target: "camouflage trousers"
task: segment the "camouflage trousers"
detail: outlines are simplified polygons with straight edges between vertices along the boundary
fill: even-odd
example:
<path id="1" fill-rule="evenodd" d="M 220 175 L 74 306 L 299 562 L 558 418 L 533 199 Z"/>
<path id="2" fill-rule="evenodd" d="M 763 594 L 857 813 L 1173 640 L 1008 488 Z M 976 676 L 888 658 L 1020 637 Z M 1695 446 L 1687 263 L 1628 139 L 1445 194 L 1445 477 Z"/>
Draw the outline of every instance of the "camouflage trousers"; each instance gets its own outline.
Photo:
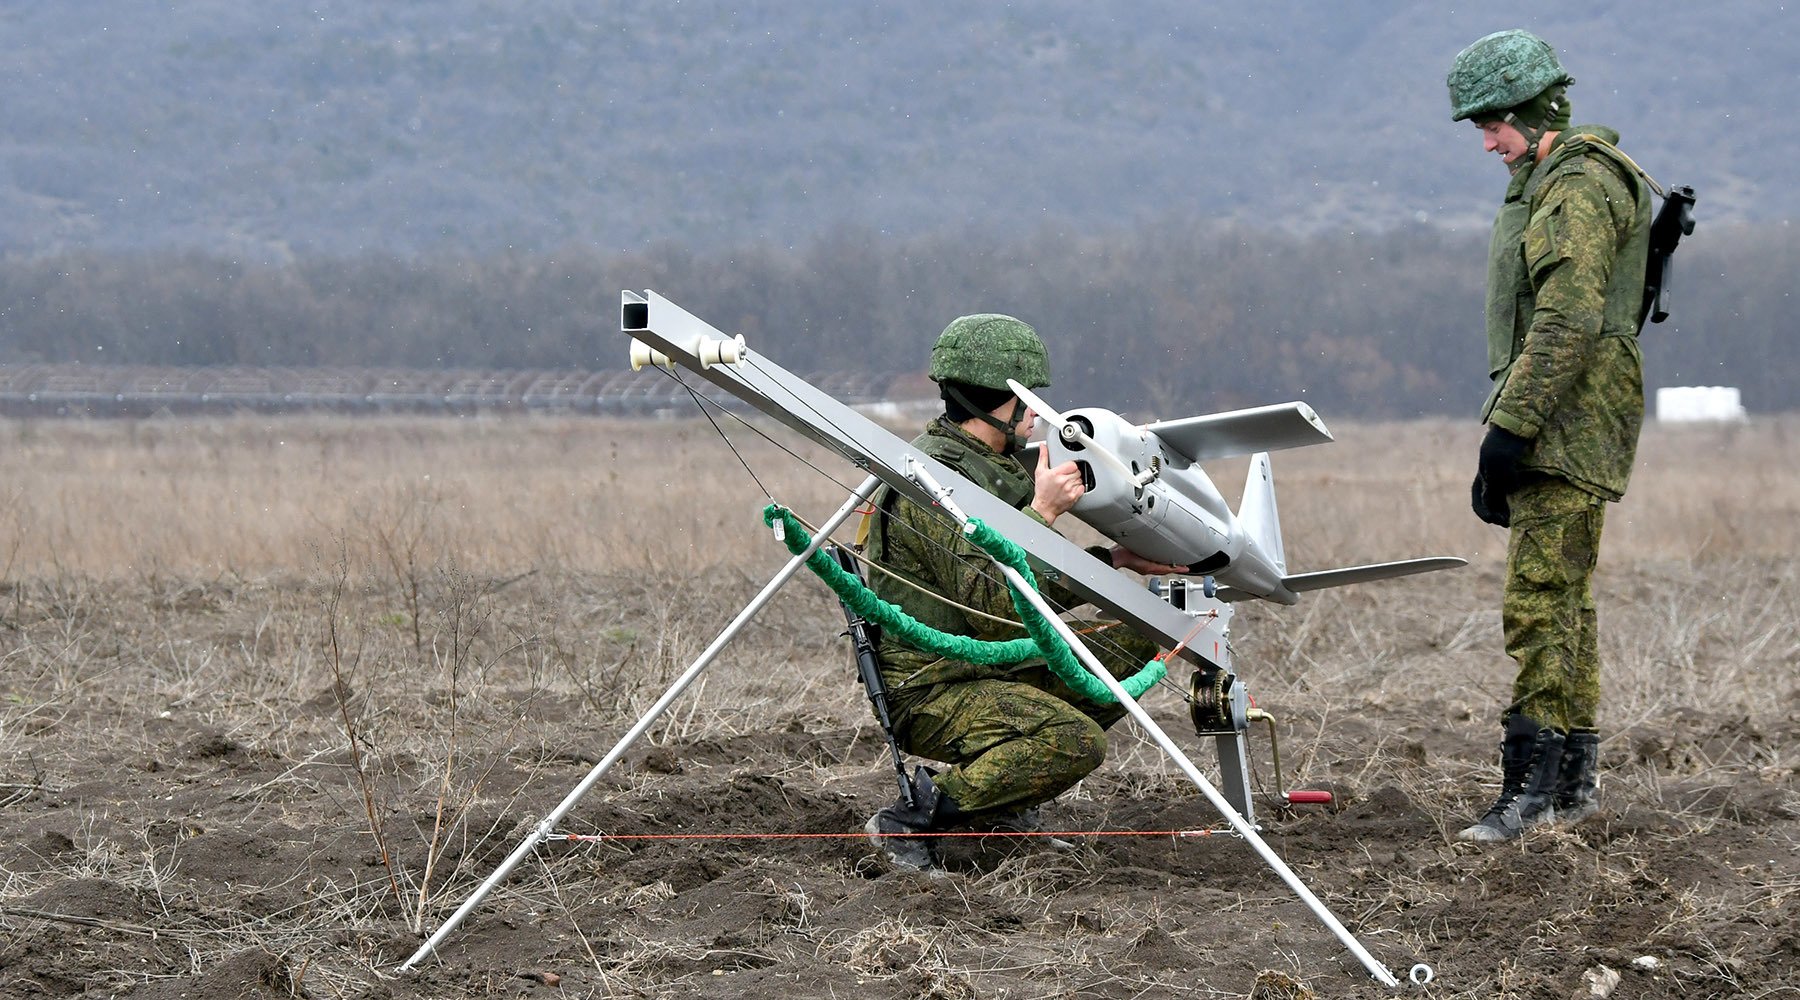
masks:
<path id="1" fill-rule="evenodd" d="M 1565 731 L 1596 728 L 1600 689 L 1597 619 L 1591 586 L 1603 525 L 1604 501 L 1560 479 L 1550 479 L 1523 486 L 1508 498 L 1511 522 L 1503 600 L 1503 628 L 1506 652 L 1518 663 L 1512 702 L 1507 711 L 1520 713 L 1545 726 Z"/>
<path id="2" fill-rule="evenodd" d="M 965 812 L 975 814 L 1012 812 L 1050 800 L 1082 779 L 1104 761 L 1107 746 L 1104 730 L 1125 716 L 1123 705 L 1092 703 L 1064 684 L 1041 660 L 1021 665 L 1003 676 L 939 683 L 894 721 L 903 746 L 909 753 L 952 765 L 933 782 Z M 1137 672 L 1159 651 L 1154 643 L 1121 626 L 1108 629 L 1088 646 L 1115 677 L 1122 679 Z M 1070 622 L 1077 630 L 1094 623 Z"/>

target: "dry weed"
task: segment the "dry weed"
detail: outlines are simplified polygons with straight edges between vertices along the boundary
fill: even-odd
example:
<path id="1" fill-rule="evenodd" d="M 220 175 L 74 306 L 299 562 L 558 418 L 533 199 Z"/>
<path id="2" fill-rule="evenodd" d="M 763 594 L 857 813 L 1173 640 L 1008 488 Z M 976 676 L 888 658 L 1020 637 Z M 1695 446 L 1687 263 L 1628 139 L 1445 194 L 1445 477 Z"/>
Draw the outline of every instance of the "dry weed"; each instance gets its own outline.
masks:
<path id="1" fill-rule="evenodd" d="M 785 556 L 756 517 L 764 498 L 707 427 L 543 420 L 242 419 L 0 425 L 23 446 L 0 456 L 0 692 L 0 815 L 53 823 L 81 808 L 68 851 L 41 868 L 0 866 L 0 925 L 10 937 L 76 927 L 99 992 L 204 971 L 249 948 L 280 955 L 295 987 L 318 997 L 412 988 L 389 976 L 416 929 L 439 919 L 670 683 Z M 1264 824 L 1308 865 L 1302 876 L 1385 955 L 1452 954 L 1438 997 L 1566 996 L 1557 949 L 1629 918 L 1638 939 L 1603 947 L 1657 952 L 1691 995 L 1780 994 L 1770 972 L 1800 903 L 1791 867 L 1800 766 L 1790 744 L 1800 642 L 1800 551 L 1786 418 L 1730 430 L 1650 430 L 1633 496 L 1611 511 L 1598 593 L 1606 659 L 1604 818 L 1496 853 L 1459 850 L 1450 839 L 1497 783 L 1490 730 L 1512 675 L 1497 635 L 1500 534 L 1473 523 L 1462 506 L 1477 428 L 1445 423 L 1337 427 L 1338 445 L 1275 456 L 1295 569 L 1440 553 L 1471 557 L 1468 570 L 1310 596 L 1297 609 L 1240 608 L 1232 636 L 1242 676 L 1278 724 L 1287 786 L 1339 789 L 1336 811 L 1264 811 Z M 854 850 L 817 848 L 817 881 L 766 874 L 803 866 L 787 849 L 731 845 L 701 856 L 603 844 L 553 855 L 518 876 L 476 919 L 498 955 L 539 937 L 544 914 L 580 915 L 567 942 L 530 952 L 591 969 L 589 995 L 667 995 L 718 969 L 852 970 L 878 992 L 920 996 L 1243 995 L 1266 965 L 1317 986 L 1320 936 L 1232 841 L 1211 838 L 1205 863 L 1111 844 L 1061 854 L 1025 849 L 955 878 L 940 911 L 862 868 Z M 639 748 L 686 770 L 620 769 L 575 822 L 598 829 L 710 819 L 701 808 L 752 776 L 776 808 L 862 809 L 892 794 L 892 772 L 849 670 L 834 605 L 811 581 L 796 581 Z M 1108 764 L 1055 807 L 1100 829 L 1119 817 L 1210 821 L 1187 779 L 1127 723 L 1113 730 Z M 256 833 L 275 824 L 317 836 L 260 881 L 203 881 L 205 827 Z M 1479 904 L 1528 895 L 1539 867 L 1579 890 L 1535 913 L 1511 955 L 1456 950 L 1481 932 Z M 144 913 L 90 925 L 21 904 L 48 887 L 83 879 L 128 889 Z M 675 913 L 698 888 L 730 880 L 765 942 L 721 945 Z M 772 491 L 804 510 L 835 507 L 839 489 L 750 435 L 736 435 Z M 1213 982 L 1131 961 L 1133 942 L 1220 972 Z M 429 992 L 518 991 L 512 970 L 481 970 Z M 1275 780 L 1261 728 L 1252 733 L 1253 786 L 1266 803 Z M 1160 687 L 1146 699 L 1155 715 L 1180 720 L 1178 694 Z M 145 817 L 175 821 L 182 833 L 147 839 Z M 1210 771 L 1210 747 L 1179 732 L 1166 725 Z M 1180 887 L 1117 886 L 1121 871 Z M 123 781 L 103 800 L 93 770 Z M 1705 854 L 1723 836 L 1735 853 Z"/>

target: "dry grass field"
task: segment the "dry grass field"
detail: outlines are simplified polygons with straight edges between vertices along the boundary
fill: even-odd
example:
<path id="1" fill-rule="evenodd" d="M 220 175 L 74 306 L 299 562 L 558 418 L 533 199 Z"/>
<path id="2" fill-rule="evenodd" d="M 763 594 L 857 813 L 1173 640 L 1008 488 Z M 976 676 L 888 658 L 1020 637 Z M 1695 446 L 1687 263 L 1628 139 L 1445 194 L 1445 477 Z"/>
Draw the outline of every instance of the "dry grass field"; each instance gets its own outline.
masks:
<path id="1" fill-rule="evenodd" d="M 377 420 L 250 419 L 0 422 L 0 997 L 448 997 L 452 996 L 993 998 L 1282 997 L 1800 997 L 1800 418 L 1647 430 L 1631 495 L 1610 510 L 1597 590 L 1606 662 L 1601 815 L 1479 850 L 1449 838 L 1493 796 L 1498 710 L 1510 682 L 1497 611 L 1504 534 L 1467 513 L 1467 483 L 1480 428 L 1451 422 L 1335 426 L 1337 444 L 1273 456 L 1293 571 L 1420 555 L 1464 555 L 1466 569 L 1309 595 L 1297 608 L 1241 606 L 1233 624 L 1239 672 L 1277 724 L 1287 785 L 1334 789 L 1335 805 L 1260 814 L 1268 841 L 1390 970 L 1429 963 L 1435 980 L 1393 992 L 1377 985 L 1245 845 L 1229 837 L 1086 836 L 1067 852 L 1020 840 L 958 842 L 945 878 L 886 874 L 858 837 L 769 837 L 853 833 L 893 787 L 826 590 L 798 577 L 578 807 L 563 830 L 608 838 L 546 845 L 416 972 L 395 968 L 587 772 L 786 559 L 758 516 L 770 494 L 816 522 L 858 477 L 841 459 L 733 423 L 630 423 L 551 419 Z M 1049 808 L 1055 826 L 1077 831 L 1189 831 L 1218 825 L 1200 794 L 1128 722 L 1114 730 L 1108 764 Z M 1144 703 L 1205 768 L 1214 763 L 1175 693 L 1156 688 Z M 1251 743 L 1261 793 L 1275 790 L 1267 739 Z M 1211 469 L 1230 493 L 1242 462 Z"/>

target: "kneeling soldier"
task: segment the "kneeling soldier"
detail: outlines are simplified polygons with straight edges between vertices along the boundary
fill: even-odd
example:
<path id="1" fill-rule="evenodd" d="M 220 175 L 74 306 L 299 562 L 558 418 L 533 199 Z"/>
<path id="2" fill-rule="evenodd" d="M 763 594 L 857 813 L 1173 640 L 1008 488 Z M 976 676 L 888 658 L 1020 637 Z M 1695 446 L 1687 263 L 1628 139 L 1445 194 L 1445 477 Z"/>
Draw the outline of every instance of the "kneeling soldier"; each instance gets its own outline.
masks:
<path id="1" fill-rule="evenodd" d="M 936 865 L 928 834 L 963 825 L 1016 830 L 1030 827 L 1035 806 L 1050 800 L 1097 768 L 1105 756 L 1105 729 L 1125 715 L 1122 705 L 1093 703 L 1067 686 L 1040 659 L 1002 666 L 985 666 L 919 652 L 884 634 L 878 651 L 896 738 L 908 752 L 950 765 L 942 774 L 920 766 L 912 777 L 914 795 L 878 811 L 866 825 L 872 840 L 896 869 L 919 870 Z M 1051 382 L 1045 345 L 1029 325 L 1008 315 L 980 314 L 955 319 L 941 334 L 931 351 L 930 376 L 939 386 L 946 408 L 913 443 L 915 447 L 1047 526 L 1072 507 L 1086 489 L 1075 462 L 1050 467 L 1046 448 L 1033 469 L 1017 456 L 1032 432 L 1035 415 L 1006 385 L 1009 378 L 1036 390 Z M 883 487 L 874 496 L 864 552 L 881 569 L 869 582 L 877 594 L 930 628 L 987 641 L 1005 641 L 1025 636 L 1007 588 L 987 557 L 956 525 Z M 1157 653 L 1154 643 L 1117 626 L 1094 649 L 1114 677 L 1130 677 Z M 1113 566 L 1142 573 L 1182 573 L 1187 568 L 1155 563 L 1117 546 L 1089 550 Z M 1079 601 L 1060 586 L 1045 581 L 1041 591 L 1052 605 L 1067 606 Z"/>

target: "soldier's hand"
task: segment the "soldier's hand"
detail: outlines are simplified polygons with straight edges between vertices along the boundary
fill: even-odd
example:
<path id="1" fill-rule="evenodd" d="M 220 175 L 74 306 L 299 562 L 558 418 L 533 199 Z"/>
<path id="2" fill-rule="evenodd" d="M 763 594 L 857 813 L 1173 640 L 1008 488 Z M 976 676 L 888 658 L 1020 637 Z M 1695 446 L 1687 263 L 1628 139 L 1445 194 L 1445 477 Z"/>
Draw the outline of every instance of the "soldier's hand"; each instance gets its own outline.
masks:
<path id="1" fill-rule="evenodd" d="M 1503 497 L 1518 486 L 1521 479 L 1523 458 L 1530 447 L 1530 440 L 1496 425 L 1490 425 L 1480 446 L 1478 460 L 1479 478 L 1485 485 L 1491 500 L 1496 492 Z"/>
<path id="2" fill-rule="evenodd" d="M 1161 563 L 1139 555 L 1120 545 L 1114 545 L 1111 550 L 1111 562 L 1114 568 L 1126 569 L 1144 575 L 1184 574 L 1190 571 L 1186 566 Z"/>
<path id="3" fill-rule="evenodd" d="M 1506 527 L 1511 523 L 1507 498 L 1520 484 L 1522 476 L 1522 461 L 1530 445 L 1530 440 L 1491 423 L 1479 449 L 1478 473 L 1472 486 L 1472 507 L 1478 518 L 1488 523 Z"/>
<path id="4" fill-rule="evenodd" d="M 1490 499 L 1482 477 L 1478 474 L 1472 482 L 1471 491 L 1472 497 L 1471 502 L 1474 513 L 1483 522 L 1509 528 L 1510 522 L 1509 506 L 1503 495 L 1496 500 Z"/>
<path id="5" fill-rule="evenodd" d="M 1049 447 L 1038 448 L 1039 460 L 1035 473 L 1035 497 L 1031 506 L 1050 524 L 1061 514 L 1071 509 L 1085 492 L 1085 484 L 1076 462 L 1068 461 L 1053 467 L 1049 464 Z"/>

